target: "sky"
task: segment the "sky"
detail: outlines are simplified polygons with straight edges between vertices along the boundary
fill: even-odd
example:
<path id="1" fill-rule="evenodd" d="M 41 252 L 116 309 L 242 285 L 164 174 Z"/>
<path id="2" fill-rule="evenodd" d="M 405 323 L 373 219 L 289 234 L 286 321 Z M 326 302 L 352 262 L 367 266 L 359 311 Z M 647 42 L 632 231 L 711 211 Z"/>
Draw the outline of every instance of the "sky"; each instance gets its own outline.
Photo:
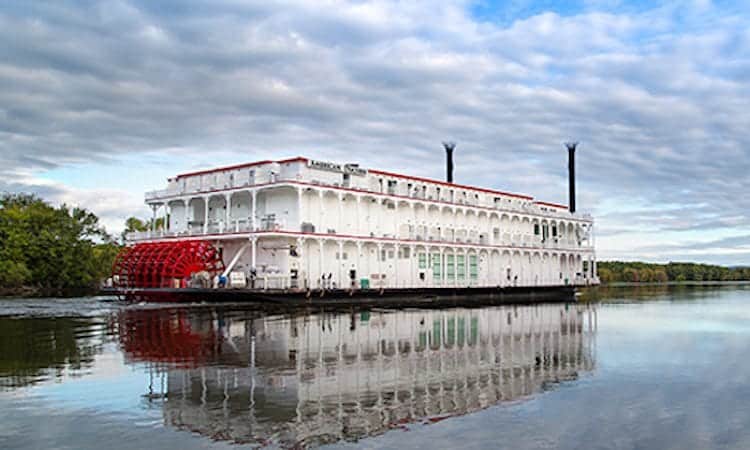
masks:
<path id="1" fill-rule="evenodd" d="M 729 265 L 750 264 L 750 22 L 749 0 L 663 2 L 602 0 L 564 1 L 348 1 L 134 0 L 26 1 L 4 0 L 0 8 L 0 191 L 35 193 L 52 202 L 82 206 L 96 213 L 110 232 L 119 233 L 127 216 L 150 216 L 143 202 L 144 191 L 166 187 L 166 178 L 182 172 L 263 159 L 302 156 L 443 179 L 444 172 L 443 140 L 456 141 L 456 182 L 530 194 L 540 200 L 567 203 L 567 141 L 577 140 L 577 209 L 594 214 L 598 259 L 707 262 Z"/>

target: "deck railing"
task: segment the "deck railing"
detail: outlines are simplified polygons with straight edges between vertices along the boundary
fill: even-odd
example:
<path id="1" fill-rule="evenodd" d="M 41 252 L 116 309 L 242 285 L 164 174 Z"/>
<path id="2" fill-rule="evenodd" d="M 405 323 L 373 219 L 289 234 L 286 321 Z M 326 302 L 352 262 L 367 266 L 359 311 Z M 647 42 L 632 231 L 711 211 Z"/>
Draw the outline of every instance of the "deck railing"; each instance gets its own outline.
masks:
<path id="1" fill-rule="evenodd" d="M 251 224 L 245 221 L 235 221 L 228 224 L 220 223 L 210 223 L 205 233 L 201 225 L 193 226 L 184 230 L 151 230 L 139 232 L 128 232 L 125 237 L 127 242 L 133 242 L 174 237 L 186 237 L 206 235 L 227 235 L 256 232 L 269 232 L 277 231 L 287 233 L 293 231 L 286 229 L 285 222 L 275 222 L 269 226 L 257 226 L 254 230 Z M 409 237 L 401 238 L 419 242 L 423 245 L 448 245 L 455 244 L 470 245 L 474 244 L 479 245 L 504 246 L 527 249 L 572 250 L 586 250 L 594 248 L 590 243 L 583 242 L 579 245 L 576 240 L 565 240 L 541 242 L 537 241 L 509 241 L 504 240 L 497 242 L 480 243 L 478 239 L 463 239 L 459 238 L 453 239 L 434 237 L 425 239 L 417 234 Z M 396 240 L 399 238 L 392 236 L 364 236 L 360 239 L 365 240 L 374 238 L 378 239 L 386 237 Z"/>

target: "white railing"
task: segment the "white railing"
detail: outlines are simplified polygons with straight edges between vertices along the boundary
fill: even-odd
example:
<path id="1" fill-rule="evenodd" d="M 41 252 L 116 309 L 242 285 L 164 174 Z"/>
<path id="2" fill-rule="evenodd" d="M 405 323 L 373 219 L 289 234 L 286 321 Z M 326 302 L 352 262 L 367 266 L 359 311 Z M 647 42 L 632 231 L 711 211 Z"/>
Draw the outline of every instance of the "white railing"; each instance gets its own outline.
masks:
<path id="1" fill-rule="evenodd" d="M 155 230 L 128 232 L 125 236 L 126 241 L 130 242 L 153 239 L 158 239 L 168 237 L 183 237 L 198 236 L 208 234 L 220 234 L 243 233 L 247 232 L 258 231 L 258 229 L 254 230 L 249 222 L 245 221 L 238 221 L 227 224 L 221 222 L 209 224 L 204 233 L 203 225 L 194 225 L 182 230 Z"/>
<path id="2" fill-rule="evenodd" d="M 204 233 L 203 225 L 191 225 L 188 229 L 180 230 L 162 230 L 138 232 L 131 232 L 126 234 L 126 240 L 130 242 L 142 240 L 157 239 L 167 237 L 193 236 L 221 234 L 244 233 L 259 231 L 288 231 L 286 219 L 264 222 L 259 220 L 254 230 L 252 224 L 248 219 L 235 219 L 226 223 L 222 221 L 210 221 Z M 487 245 L 517 247 L 525 249 L 582 250 L 589 250 L 595 247 L 589 242 L 583 242 L 579 245 L 576 239 L 551 239 L 543 242 L 539 239 L 533 239 L 526 235 L 519 235 L 519 239 L 510 241 L 505 239 L 492 242 L 485 240 L 481 241 L 477 238 L 470 238 L 458 237 L 451 239 L 441 236 L 434 235 L 426 237 L 416 234 L 412 234 L 401 239 L 424 242 L 424 245 L 449 245 L 453 244 L 472 245 Z M 395 236 L 385 234 L 381 236 L 362 236 L 362 240 L 371 237 L 396 239 Z"/>
<path id="3" fill-rule="evenodd" d="M 217 183 L 208 183 L 207 185 L 191 186 L 176 186 L 165 189 L 148 191 L 145 195 L 146 200 L 157 200 L 166 197 L 171 197 L 183 195 L 202 194 L 213 192 L 219 190 L 228 190 L 249 187 L 271 183 L 295 181 L 293 178 L 281 178 L 277 175 L 272 176 L 269 174 L 261 174 L 255 176 L 253 180 L 237 181 L 229 181 Z"/>
<path id="4" fill-rule="evenodd" d="M 179 194 L 179 191 L 172 189 L 164 189 L 158 190 L 147 191 L 144 196 L 146 201 L 157 199 L 165 197 Z"/>

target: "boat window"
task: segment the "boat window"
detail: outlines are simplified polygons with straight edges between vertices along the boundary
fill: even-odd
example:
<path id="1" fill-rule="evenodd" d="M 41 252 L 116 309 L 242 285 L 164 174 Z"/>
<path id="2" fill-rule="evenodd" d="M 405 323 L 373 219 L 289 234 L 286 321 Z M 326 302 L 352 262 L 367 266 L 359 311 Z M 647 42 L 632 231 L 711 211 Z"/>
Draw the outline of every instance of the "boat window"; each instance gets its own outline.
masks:
<path id="1" fill-rule="evenodd" d="M 438 280 L 440 279 L 442 275 L 441 268 L 441 255 L 438 253 L 433 253 L 432 256 L 433 279 Z"/>
<path id="2" fill-rule="evenodd" d="M 460 281 L 461 280 L 465 278 L 465 255 L 457 255 L 456 259 L 457 261 L 456 267 L 457 277 Z"/>
<path id="3" fill-rule="evenodd" d="M 418 261 L 419 269 L 426 269 L 427 267 L 427 258 L 425 253 L 419 253 L 418 257 Z"/>
<path id="4" fill-rule="evenodd" d="M 470 278 L 475 281 L 478 277 L 477 255 L 469 255 L 469 270 Z"/>

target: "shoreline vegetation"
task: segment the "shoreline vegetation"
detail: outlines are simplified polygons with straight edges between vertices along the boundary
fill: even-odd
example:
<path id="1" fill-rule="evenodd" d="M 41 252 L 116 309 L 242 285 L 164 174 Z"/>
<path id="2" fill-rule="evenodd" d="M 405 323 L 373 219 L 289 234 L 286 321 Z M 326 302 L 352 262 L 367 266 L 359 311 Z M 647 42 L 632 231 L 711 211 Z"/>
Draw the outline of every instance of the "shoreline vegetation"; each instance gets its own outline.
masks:
<path id="1" fill-rule="evenodd" d="M 66 297 L 97 294 L 103 281 L 109 277 L 113 261 L 122 246 L 125 232 L 144 231 L 154 225 L 157 229 L 163 226 L 159 218 L 155 224 L 132 217 L 126 219 L 124 235 L 117 237 L 108 234 L 95 214 L 82 208 L 71 208 L 64 204 L 56 207 L 31 194 L 1 194 L 0 199 L 0 297 L 18 296 L 23 297 Z M 726 284 L 730 282 L 750 281 L 750 267 L 729 267 L 691 263 L 677 263 L 659 264 L 639 262 L 598 261 L 598 274 L 603 285 L 607 287 L 642 285 Z"/>
<path id="2" fill-rule="evenodd" d="M 54 207 L 36 196 L 27 194 L 3 194 L 0 198 L 0 295 L 43 296 L 67 296 L 85 293 L 96 293 L 102 280 L 109 276 L 112 262 L 120 247 L 113 237 L 107 234 L 96 215 L 84 209 L 65 205 Z"/>
<path id="3" fill-rule="evenodd" d="M 638 262 L 606 261 L 597 261 L 597 272 L 602 285 L 615 285 L 619 283 L 638 284 L 654 283 L 658 284 L 700 282 L 717 282 L 750 281 L 750 267 L 727 267 L 715 265 L 692 263 L 672 262 L 665 264 Z"/>

